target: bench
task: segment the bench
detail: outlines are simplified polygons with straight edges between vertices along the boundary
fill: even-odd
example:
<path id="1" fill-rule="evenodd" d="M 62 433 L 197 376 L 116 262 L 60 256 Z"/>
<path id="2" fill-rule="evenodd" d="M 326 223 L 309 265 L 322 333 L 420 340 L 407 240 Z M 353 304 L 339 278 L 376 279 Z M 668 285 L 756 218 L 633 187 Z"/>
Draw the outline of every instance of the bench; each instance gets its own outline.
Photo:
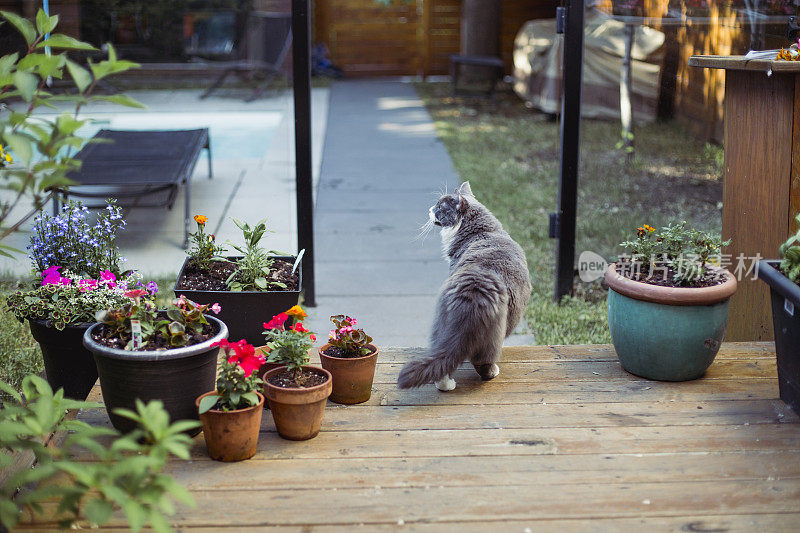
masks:
<path id="1" fill-rule="evenodd" d="M 94 142 L 90 142 L 79 151 L 75 158 L 82 162 L 81 169 L 67 174 L 74 183 L 71 187 L 54 190 L 54 210 L 59 210 L 60 204 L 70 196 L 81 198 L 108 198 L 137 199 L 135 203 L 120 203 L 124 207 L 173 207 L 180 185 L 185 187 L 184 247 L 188 246 L 188 236 L 191 230 L 191 211 L 190 180 L 202 149 L 207 149 L 210 180 L 213 176 L 212 171 L 209 132 L 207 128 L 191 130 L 154 130 L 142 131 L 100 130 L 93 138 Z M 76 186 L 115 187 L 115 192 L 74 190 Z M 166 192 L 166 199 L 141 204 L 138 199 L 158 194 Z M 96 208 L 101 206 L 86 206 Z"/>

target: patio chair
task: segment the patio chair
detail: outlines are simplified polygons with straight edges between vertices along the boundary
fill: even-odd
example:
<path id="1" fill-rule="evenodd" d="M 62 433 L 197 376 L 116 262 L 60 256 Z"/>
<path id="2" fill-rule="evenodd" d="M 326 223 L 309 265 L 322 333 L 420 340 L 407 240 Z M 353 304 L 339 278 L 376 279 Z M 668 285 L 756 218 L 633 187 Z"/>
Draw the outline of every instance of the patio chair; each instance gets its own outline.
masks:
<path id="1" fill-rule="evenodd" d="M 106 198 L 135 199 L 134 202 L 120 203 L 124 207 L 165 207 L 172 209 L 180 186 L 184 185 L 185 192 L 184 247 L 188 246 L 188 237 L 191 227 L 190 181 L 201 150 L 205 148 L 208 154 L 209 179 L 213 178 L 209 135 L 208 128 L 192 130 L 159 130 L 139 131 L 101 130 L 92 138 L 103 142 L 91 142 L 82 148 L 75 157 L 82 162 L 80 170 L 69 173 L 68 177 L 75 182 L 72 186 L 113 187 L 113 191 L 76 190 L 72 188 L 61 188 L 54 191 L 54 210 L 59 210 L 61 202 L 70 196 L 81 198 Z M 138 202 L 139 198 L 152 197 L 160 193 L 167 197 L 144 203 Z M 87 205 L 91 208 L 103 207 L 96 205 Z"/>
<path id="2" fill-rule="evenodd" d="M 227 62 L 207 63 L 211 67 L 224 70 L 210 87 L 200 97 L 205 98 L 221 86 L 229 75 L 234 74 L 251 76 L 258 72 L 264 73 L 265 77 L 249 97 L 245 101 L 253 101 L 263 93 L 276 74 L 280 71 L 291 49 L 292 38 L 291 25 L 291 14 L 285 14 L 258 12 L 254 12 L 249 15 L 245 34 L 239 45 L 239 51 L 240 59 Z"/>

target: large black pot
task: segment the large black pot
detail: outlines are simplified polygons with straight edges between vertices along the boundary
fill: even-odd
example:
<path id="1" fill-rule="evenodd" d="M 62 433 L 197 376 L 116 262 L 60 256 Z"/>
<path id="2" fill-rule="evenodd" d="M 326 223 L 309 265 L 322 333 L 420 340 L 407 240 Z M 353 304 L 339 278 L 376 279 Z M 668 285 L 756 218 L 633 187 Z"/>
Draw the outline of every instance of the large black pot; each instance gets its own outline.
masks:
<path id="1" fill-rule="evenodd" d="M 263 323 L 268 321 L 274 316 L 287 310 L 299 302 L 300 290 L 290 291 L 243 291 L 239 292 L 221 291 L 179 290 L 177 284 L 173 289 L 176 296 L 183 295 L 200 304 L 213 303 L 218 302 L 222 308 L 217 317 L 228 325 L 230 339 L 236 341 L 243 339 L 255 346 L 264 345 Z M 294 262 L 295 257 L 289 256 L 275 256 L 276 259 Z M 178 276 L 178 281 L 180 281 L 189 258 L 187 258 L 184 263 Z M 302 269 L 298 265 L 299 279 L 298 287 L 302 288 Z M 238 257 L 231 257 L 227 259 L 238 259 Z"/>
<path id="2" fill-rule="evenodd" d="M 65 397 L 78 400 L 85 400 L 98 378 L 98 373 L 93 356 L 83 345 L 83 335 L 93 323 L 82 323 L 70 324 L 63 330 L 59 330 L 52 326 L 52 322 L 47 320 L 29 319 L 29 324 L 32 335 L 39 344 L 42 351 L 47 381 L 54 391 L 63 387 Z"/>
<path id="3" fill-rule="evenodd" d="M 223 322 L 213 317 L 206 316 L 217 332 L 214 337 L 200 344 L 161 351 L 129 351 L 111 348 L 96 343 L 92 338 L 92 333 L 100 324 L 93 325 L 84 333 L 83 344 L 93 353 L 99 375 L 103 399 L 113 426 L 121 432 L 129 432 L 137 426 L 132 420 L 116 415 L 113 409 L 120 408 L 135 410 L 135 402 L 137 398 L 145 402 L 152 400 L 161 400 L 172 421 L 187 419 L 199 420 L 194 400 L 202 394 L 215 389 L 218 347 L 211 347 L 212 344 L 228 337 L 228 329 Z M 199 428 L 192 435 L 199 433 Z"/>
<path id="4" fill-rule="evenodd" d="M 770 286 L 774 333 L 780 394 L 781 399 L 786 403 L 796 412 L 800 413 L 800 286 L 794 283 L 778 270 L 779 261 L 771 261 L 763 260 L 759 262 L 758 277 L 764 281 Z"/>

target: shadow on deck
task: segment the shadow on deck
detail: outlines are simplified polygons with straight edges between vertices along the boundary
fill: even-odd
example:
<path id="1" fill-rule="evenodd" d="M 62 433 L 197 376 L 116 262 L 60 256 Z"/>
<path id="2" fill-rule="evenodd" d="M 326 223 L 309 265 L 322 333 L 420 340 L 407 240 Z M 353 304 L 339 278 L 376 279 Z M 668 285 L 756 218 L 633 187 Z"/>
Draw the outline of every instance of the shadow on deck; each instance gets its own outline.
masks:
<path id="1" fill-rule="evenodd" d="M 354 407 L 328 403 L 320 436 L 305 442 L 284 441 L 276 434 L 271 415 L 264 413 L 258 454 L 251 460 L 227 465 L 208 459 L 202 435 L 195 438 L 191 461 L 172 460 L 168 471 L 192 491 L 199 507 L 194 510 L 180 508 L 171 523 L 179 530 L 235 528 L 261 530 L 274 526 L 282 531 L 365 531 L 369 530 L 458 531 L 616 530 L 749 531 L 796 531 L 800 520 L 800 418 L 779 399 L 773 343 L 726 343 L 703 379 L 681 383 L 651 382 L 623 372 L 611 346 L 547 346 L 506 348 L 499 378 L 484 384 L 466 365 L 456 373 L 457 390 L 442 394 L 430 386 L 410 392 L 396 389 L 397 372 L 412 351 L 382 348 L 371 401 Z M 80 413 L 79 418 L 93 424 L 109 425 L 103 409 Z M 121 515 L 109 525 L 125 527 Z M 42 529 L 50 524 L 40 522 L 26 527 Z"/>

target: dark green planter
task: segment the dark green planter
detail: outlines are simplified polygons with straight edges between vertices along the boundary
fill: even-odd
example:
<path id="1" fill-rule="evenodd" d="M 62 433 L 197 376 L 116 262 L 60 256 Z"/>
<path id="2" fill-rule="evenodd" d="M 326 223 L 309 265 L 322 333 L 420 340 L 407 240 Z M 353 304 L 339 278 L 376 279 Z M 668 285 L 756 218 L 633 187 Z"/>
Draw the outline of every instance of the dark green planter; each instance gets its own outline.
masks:
<path id="1" fill-rule="evenodd" d="M 609 284 L 608 307 L 608 321 L 614 347 L 623 368 L 630 373 L 649 379 L 664 381 L 684 381 L 700 378 L 713 361 L 721 345 L 727 324 L 729 300 L 736 288 L 736 280 L 730 273 L 726 282 L 718 286 L 703 288 L 667 288 L 637 282 L 618 276 L 611 266 L 606 273 L 606 280 Z"/>
<path id="2" fill-rule="evenodd" d="M 85 400 L 98 378 L 98 374 L 93 355 L 83 346 L 83 335 L 93 323 L 82 323 L 70 324 L 62 330 L 56 329 L 49 320 L 29 319 L 29 324 L 32 335 L 39 344 L 42 352 L 47 380 L 53 390 L 63 389 L 65 397 L 78 400 Z"/>

